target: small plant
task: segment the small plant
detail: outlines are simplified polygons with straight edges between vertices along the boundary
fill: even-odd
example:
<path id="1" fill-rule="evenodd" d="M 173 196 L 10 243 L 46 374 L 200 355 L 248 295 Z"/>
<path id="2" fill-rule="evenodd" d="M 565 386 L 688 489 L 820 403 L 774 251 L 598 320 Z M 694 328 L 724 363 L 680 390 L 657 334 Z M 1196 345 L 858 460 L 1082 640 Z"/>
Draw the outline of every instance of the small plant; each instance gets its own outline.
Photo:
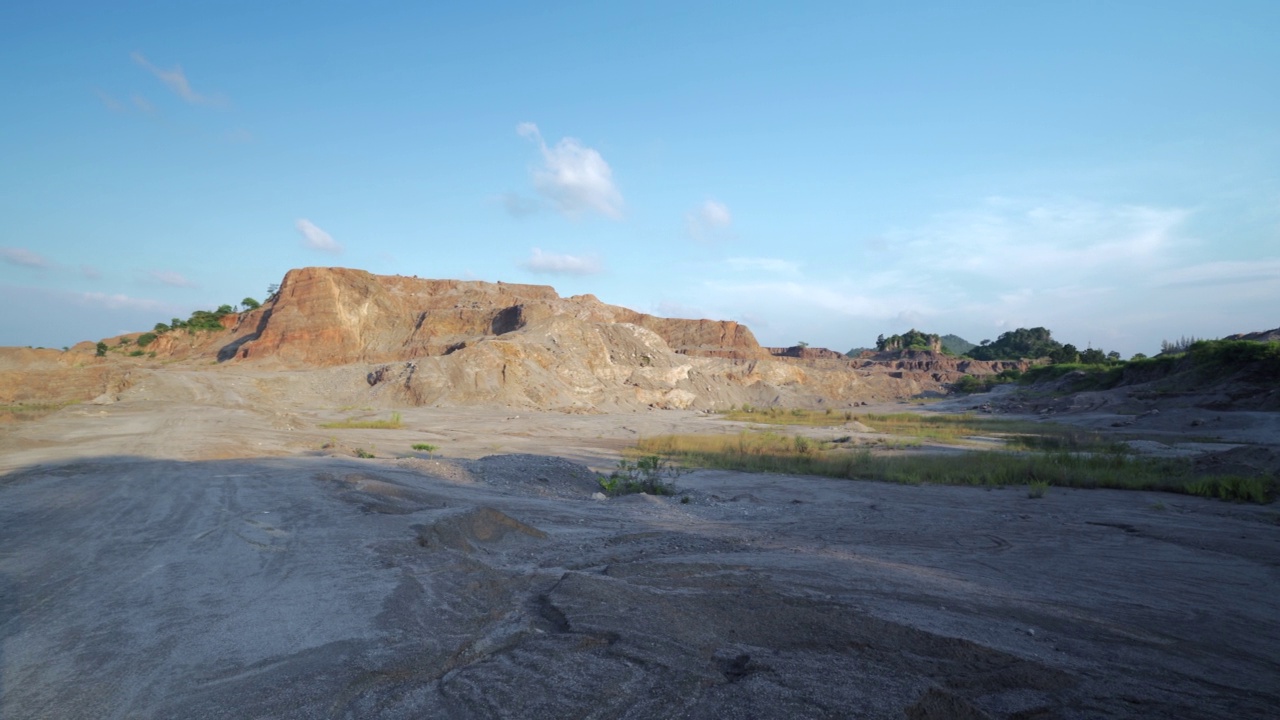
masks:
<path id="1" fill-rule="evenodd" d="M 416 443 L 411 446 L 412 450 L 430 453 L 434 453 L 438 448 L 437 446 L 426 443 Z"/>
<path id="2" fill-rule="evenodd" d="M 669 483 L 679 477 L 684 471 L 660 455 L 646 455 L 633 461 L 625 459 L 619 460 L 617 469 L 607 477 L 599 477 L 599 482 L 605 493 L 611 496 L 640 493 L 655 495 L 675 495 L 675 490 Z"/>
<path id="3" fill-rule="evenodd" d="M 367 451 L 362 448 L 355 448 L 354 454 L 357 458 L 366 459 L 372 459 L 376 457 L 373 453 Z"/>
<path id="4" fill-rule="evenodd" d="M 1049 485 L 1048 481 L 1037 480 L 1030 482 L 1028 489 L 1028 498 L 1036 499 L 1043 498 L 1047 492 Z"/>

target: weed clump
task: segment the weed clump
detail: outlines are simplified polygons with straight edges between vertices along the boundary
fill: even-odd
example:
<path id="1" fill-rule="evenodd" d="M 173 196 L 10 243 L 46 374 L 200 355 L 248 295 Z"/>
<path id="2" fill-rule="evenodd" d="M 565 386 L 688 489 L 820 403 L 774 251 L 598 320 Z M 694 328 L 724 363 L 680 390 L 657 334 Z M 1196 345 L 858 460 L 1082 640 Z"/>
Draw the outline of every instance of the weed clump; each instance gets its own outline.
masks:
<path id="1" fill-rule="evenodd" d="M 623 459 L 619 461 L 617 469 L 608 476 L 598 478 L 601 488 L 607 495 L 616 496 L 628 494 L 645 493 L 652 495 L 675 495 L 675 489 L 670 483 L 677 479 L 684 472 L 681 468 L 660 455 L 653 454 L 640 457 L 634 460 Z"/>

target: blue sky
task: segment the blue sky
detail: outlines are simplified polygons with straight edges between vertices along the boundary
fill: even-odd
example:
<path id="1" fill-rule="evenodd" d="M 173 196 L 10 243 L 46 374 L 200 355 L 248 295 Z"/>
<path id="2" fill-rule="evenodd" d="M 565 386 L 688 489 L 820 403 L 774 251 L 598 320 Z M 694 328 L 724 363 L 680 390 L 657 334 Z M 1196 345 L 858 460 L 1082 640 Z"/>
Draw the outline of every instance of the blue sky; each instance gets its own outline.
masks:
<path id="1" fill-rule="evenodd" d="M 0 7 L 0 344 L 62 347 L 263 294 L 291 268 L 313 265 L 356 267 L 377 273 L 539 283 L 655 314 L 741 320 L 767 345 L 805 342 L 842 351 L 912 327 L 980 340 L 1020 326 L 1047 326 L 1061 341 L 1130 353 L 1158 351 L 1161 339 L 1215 337 L 1280 325 L 1280 2 L 647 3 L 442 3 L 317 2 L 264 9 L 262 2 L 53 2 Z"/>

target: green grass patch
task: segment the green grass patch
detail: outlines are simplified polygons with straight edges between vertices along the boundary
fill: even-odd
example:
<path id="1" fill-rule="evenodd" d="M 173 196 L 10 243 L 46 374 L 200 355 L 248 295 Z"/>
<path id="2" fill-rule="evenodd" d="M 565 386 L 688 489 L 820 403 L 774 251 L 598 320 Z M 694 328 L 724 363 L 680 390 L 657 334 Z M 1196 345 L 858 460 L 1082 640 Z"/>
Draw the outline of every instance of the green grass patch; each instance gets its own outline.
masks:
<path id="1" fill-rule="evenodd" d="M 684 466 L 885 481 L 904 484 L 933 484 L 987 486 L 1065 487 L 1162 491 L 1249 502 L 1269 502 L 1277 493 L 1274 479 L 1196 475 L 1189 460 L 1136 457 L 1120 453 L 1045 451 L 1013 452 L 1004 451 L 924 452 L 889 455 L 779 434 L 743 432 L 736 435 L 669 435 L 641 439 L 634 453 L 665 457 Z"/>
<path id="2" fill-rule="evenodd" d="M 876 432 L 910 439 L 890 444 L 896 447 L 918 447 L 924 442 L 958 445 L 975 436 L 993 437 L 1005 441 L 1015 448 L 1030 450 L 1092 452 L 1126 452 L 1127 446 L 1097 433 L 1057 424 L 1032 421 L 980 417 L 972 413 L 954 414 L 924 413 L 855 413 L 848 411 L 785 409 L 778 408 L 754 409 L 749 407 L 743 410 L 730 410 L 722 415 L 727 419 L 778 425 L 818 426 L 838 426 L 856 421 Z"/>
<path id="3" fill-rule="evenodd" d="M 0 421 L 33 420 L 54 412 L 69 406 L 79 404 L 79 400 L 59 403 L 20 403 L 4 405 L 0 405 Z"/>
<path id="4" fill-rule="evenodd" d="M 394 411 L 389 419 L 365 420 L 352 418 L 347 420 L 321 424 L 320 427 L 328 429 L 398 429 L 402 427 L 402 421 L 400 413 Z"/>
<path id="5" fill-rule="evenodd" d="M 733 408 L 721 414 L 728 420 L 780 425 L 829 426 L 841 425 L 855 419 L 855 415 L 848 411 L 838 411 L 830 409 L 814 410 L 795 408 L 789 409 L 777 407 L 759 408 L 745 404 L 741 409 Z"/>
<path id="6" fill-rule="evenodd" d="M 411 446 L 412 450 L 430 453 L 434 453 L 438 448 L 437 446 L 425 443 L 416 443 Z"/>

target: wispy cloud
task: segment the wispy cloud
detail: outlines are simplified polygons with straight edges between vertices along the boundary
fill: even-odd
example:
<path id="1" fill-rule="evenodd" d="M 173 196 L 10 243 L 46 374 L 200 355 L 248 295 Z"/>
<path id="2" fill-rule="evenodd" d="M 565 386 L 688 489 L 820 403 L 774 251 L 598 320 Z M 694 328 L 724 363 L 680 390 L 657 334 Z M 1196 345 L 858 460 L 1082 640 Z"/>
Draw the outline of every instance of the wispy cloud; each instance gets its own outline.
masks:
<path id="1" fill-rule="evenodd" d="M 654 309 L 655 314 L 661 317 L 693 319 L 700 319 L 711 318 L 713 314 L 698 307 L 687 305 L 679 302 L 667 300 L 662 300 L 657 303 Z"/>
<path id="2" fill-rule="evenodd" d="M 173 310 L 173 305 L 150 299 L 133 297 L 122 294 L 112 294 L 97 292 L 84 292 L 75 294 L 80 302 L 97 307 L 102 307 L 113 310 L 127 309 L 134 310 L 163 311 L 167 313 Z"/>
<path id="3" fill-rule="evenodd" d="M 539 209 L 539 202 L 535 199 L 527 198 L 517 193 L 511 192 L 506 192 L 501 197 L 501 201 L 506 212 L 513 217 L 520 218 L 526 217 L 537 213 Z"/>
<path id="4" fill-rule="evenodd" d="M 774 258 L 742 257 L 733 257 L 725 261 L 729 268 L 735 271 L 755 271 L 781 275 L 800 275 L 800 263 Z"/>
<path id="5" fill-rule="evenodd" d="M 343 247 L 328 233 L 306 219 L 298 219 L 295 224 L 296 228 L 303 238 L 303 244 L 307 247 L 314 250 L 334 254 L 339 254 L 343 252 Z"/>
<path id="6" fill-rule="evenodd" d="M 195 105 L 218 107 L 226 104 L 225 98 L 220 95 L 209 95 L 195 92 L 180 65 L 175 65 L 172 69 L 166 70 L 153 65 L 142 53 L 136 51 L 130 54 L 133 61 L 151 73 L 187 103 Z"/>
<path id="7" fill-rule="evenodd" d="M 596 212 L 616 220 L 622 216 L 623 199 L 612 178 L 612 170 L 597 150 L 583 146 L 579 140 L 569 137 L 563 138 L 553 146 L 547 146 L 536 124 L 525 122 L 517 126 L 517 134 L 537 143 L 544 163 L 532 171 L 534 189 L 555 204 L 558 210 L 570 217 L 578 217 L 586 212 Z"/>
<path id="8" fill-rule="evenodd" d="M 586 256 L 577 256 L 565 254 L 545 253 L 540 248 L 534 248 L 529 258 L 520 263 L 521 267 L 538 274 L 587 275 L 600 273 L 603 269 L 601 262 L 598 258 Z"/>
<path id="9" fill-rule="evenodd" d="M 931 223 L 918 229 L 888 233 L 889 243 L 920 259 L 918 264 L 1000 278 L 1022 275 L 1049 273 L 1058 279 L 1068 276 L 1096 276 L 1098 272 L 1131 272 L 1138 267 L 1149 268 L 1167 262 L 1170 250 L 1184 240 L 1179 234 L 1191 212 L 1186 209 L 1131 205 L 1109 205 L 1082 201 L 1020 202 L 1004 198 L 990 198 L 974 209 L 940 215 Z"/>
<path id="10" fill-rule="evenodd" d="M 166 270 L 151 270 L 147 274 L 150 279 L 165 285 L 173 287 L 190 288 L 197 287 L 197 284 L 178 272 Z"/>
<path id="11" fill-rule="evenodd" d="M 732 216 L 728 207 L 724 204 L 714 200 L 708 199 L 695 209 L 686 214 L 686 228 L 691 237 L 699 241 L 713 241 L 727 238 L 732 224 Z"/>
<path id="12" fill-rule="evenodd" d="M 155 110 L 154 106 L 144 97 L 139 94 L 133 94 L 131 99 L 135 107 L 140 111 L 146 114 L 154 114 Z"/>
<path id="13" fill-rule="evenodd" d="M 106 92 L 99 88 L 94 88 L 93 92 L 107 109 L 113 112 L 125 112 L 125 107 L 121 102 Z"/>
<path id="14" fill-rule="evenodd" d="M 1276 287 L 1280 287 L 1280 258 L 1265 258 L 1251 261 L 1216 261 L 1185 266 L 1168 270 L 1153 277 L 1153 284 L 1162 287 L 1230 285 L 1257 282 L 1274 283 Z"/>
<path id="15" fill-rule="evenodd" d="M 41 270 L 52 267 L 52 263 L 42 256 L 24 248 L 6 247 L 0 249 L 0 256 L 7 264 Z"/>

